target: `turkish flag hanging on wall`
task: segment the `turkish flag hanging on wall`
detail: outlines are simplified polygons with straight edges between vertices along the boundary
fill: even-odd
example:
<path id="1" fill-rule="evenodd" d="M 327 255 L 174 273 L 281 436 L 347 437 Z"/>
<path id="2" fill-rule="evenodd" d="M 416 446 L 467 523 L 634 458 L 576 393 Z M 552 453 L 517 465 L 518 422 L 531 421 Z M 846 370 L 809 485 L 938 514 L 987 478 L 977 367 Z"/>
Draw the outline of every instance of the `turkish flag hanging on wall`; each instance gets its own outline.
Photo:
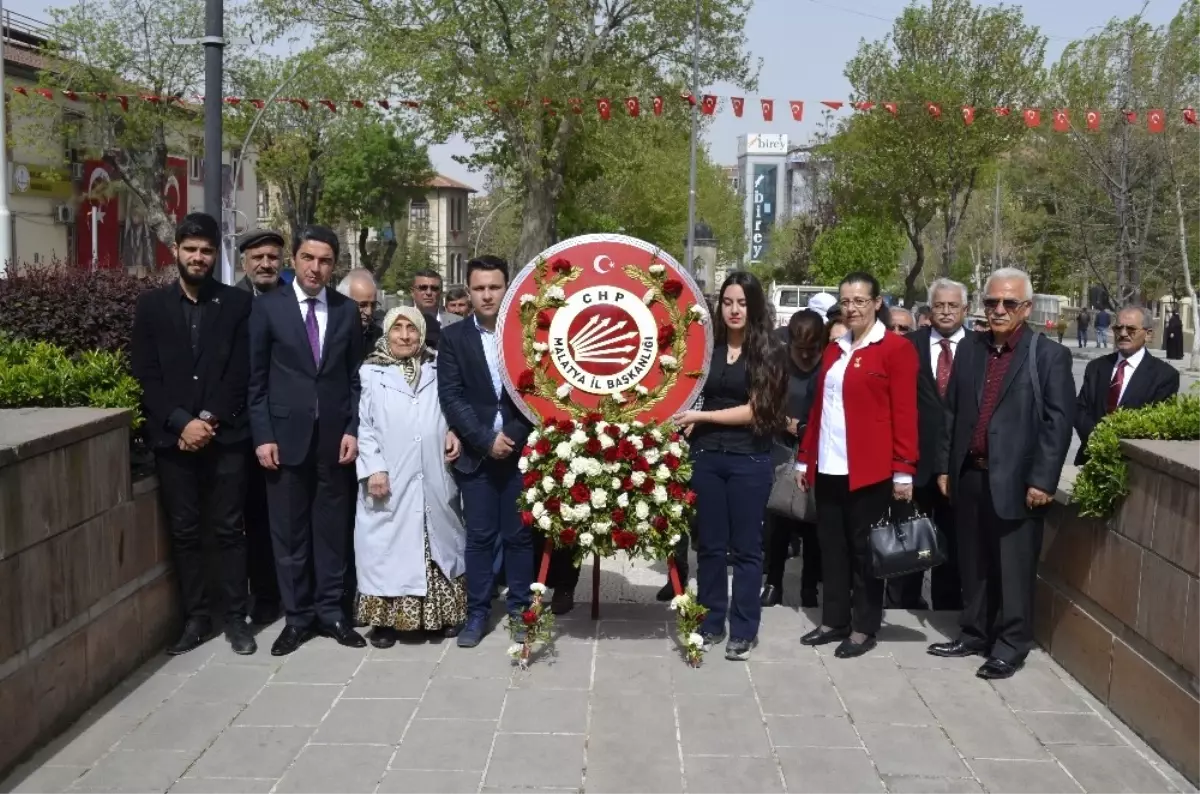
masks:
<path id="1" fill-rule="evenodd" d="M 78 266 L 91 269 L 93 257 L 93 219 L 95 223 L 96 239 L 96 268 L 119 268 L 122 264 L 119 258 L 119 239 L 120 235 L 119 204 L 116 191 L 112 190 L 112 181 L 106 163 L 98 160 L 89 160 L 84 163 L 83 181 L 84 195 L 76 215 L 76 230 Z"/>
<path id="2" fill-rule="evenodd" d="M 167 178 L 163 193 L 167 215 L 174 225 L 178 225 L 189 211 L 188 196 L 188 162 L 185 158 L 167 157 Z M 159 266 L 171 265 L 175 258 L 168 246 L 158 242 L 156 249 L 156 259 Z"/>

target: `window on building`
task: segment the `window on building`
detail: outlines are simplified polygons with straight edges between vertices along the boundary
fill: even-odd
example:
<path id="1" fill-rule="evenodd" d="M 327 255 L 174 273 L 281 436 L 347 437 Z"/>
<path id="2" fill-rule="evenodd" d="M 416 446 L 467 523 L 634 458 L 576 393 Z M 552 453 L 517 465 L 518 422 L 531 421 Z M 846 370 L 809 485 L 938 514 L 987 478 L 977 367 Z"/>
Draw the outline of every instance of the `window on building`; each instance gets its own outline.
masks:
<path id="1" fill-rule="evenodd" d="M 427 199 L 416 199 L 412 201 L 410 208 L 410 226 L 413 230 L 426 231 L 429 229 L 430 221 L 430 208 Z"/>
<path id="2" fill-rule="evenodd" d="M 461 227 L 459 211 L 459 206 L 462 199 L 452 196 L 449 200 L 449 231 L 454 232 L 461 231 Z"/>
<path id="3" fill-rule="evenodd" d="M 270 197 L 269 190 L 266 185 L 259 185 L 257 193 L 257 217 L 260 221 L 264 221 L 268 219 L 270 215 Z"/>
<path id="4" fill-rule="evenodd" d="M 449 263 L 447 277 L 450 284 L 456 285 L 463 284 L 465 280 L 463 262 L 463 255 L 459 253 L 454 253 L 449 255 Z"/>
<path id="5" fill-rule="evenodd" d="M 202 183 L 204 176 L 204 162 L 203 153 L 204 149 L 203 138 L 199 137 L 189 137 L 189 155 L 188 159 L 189 165 L 189 181 L 193 183 Z"/>
<path id="6" fill-rule="evenodd" d="M 231 170 L 237 172 L 237 190 L 244 190 L 245 176 L 245 163 L 241 162 L 240 171 L 238 164 L 242 157 L 242 151 L 239 147 L 235 147 L 230 150 L 230 164 Z"/>

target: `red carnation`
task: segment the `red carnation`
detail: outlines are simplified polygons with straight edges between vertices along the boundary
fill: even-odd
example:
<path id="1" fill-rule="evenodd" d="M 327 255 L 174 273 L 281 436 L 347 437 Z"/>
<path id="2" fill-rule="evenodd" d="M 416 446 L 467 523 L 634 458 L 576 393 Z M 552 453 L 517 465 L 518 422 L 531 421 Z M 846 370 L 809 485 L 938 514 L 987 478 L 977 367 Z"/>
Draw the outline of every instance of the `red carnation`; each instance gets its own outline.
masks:
<path id="1" fill-rule="evenodd" d="M 634 487 L 632 480 L 628 476 L 622 480 L 621 486 L 623 491 L 629 492 L 633 491 Z"/>
<path id="2" fill-rule="evenodd" d="M 685 491 L 682 485 L 676 482 L 670 482 L 667 486 L 668 494 L 671 500 L 678 501 L 683 499 L 685 495 Z"/>
<path id="3" fill-rule="evenodd" d="M 549 418 L 544 421 L 542 426 L 544 430 L 549 430 L 554 428 L 557 424 L 557 420 L 553 418 Z"/>
<path id="4" fill-rule="evenodd" d="M 564 479 L 568 471 L 566 463 L 560 459 L 555 465 L 553 472 L 553 477 L 558 480 Z"/>
<path id="5" fill-rule="evenodd" d="M 557 496 L 552 496 L 545 500 L 545 508 L 550 513 L 559 513 L 561 506 L 561 499 Z"/>
<path id="6" fill-rule="evenodd" d="M 622 530 L 612 532 L 613 544 L 620 549 L 628 549 L 634 547 L 637 542 L 637 537 L 634 533 Z"/>
<path id="7" fill-rule="evenodd" d="M 521 511 L 521 518 L 523 525 L 527 526 L 531 526 L 534 522 L 534 518 L 532 512 L 528 511 Z"/>
<path id="8" fill-rule="evenodd" d="M 668 279 L 663 283 L 662 290 L 664 294 L 670 297 L 675 298 L 679 297 L 683 290 L 683 285 L 678 279 Z"/>
<path id="9" fill-rule="evenodd" d="M 650 468 L 650 464 L 645 457 L 639 455 L 632 463 L 632 468 L 634 471 L 649 472 Z"/>
<path id="10" fill-rule="evenodd" d="M 690 506 L 696 503 L 697 496 L 694 491 L 688 490 L 684 497 L 685 503 Z"/>
<path id="11" fill-rule="evenodd" d="M 532 487 L 538 483 L 539 479 L 539 474 L 534 471 L 529 471 L 524 475 L 523 482 L 523 487 L 527 489 Z"/>
<path id="12" fill-rule="evenodd" d="M 593 424 L 599 422 L 603 419 L 603 415 L 598 412 L 589 412 L 585 417 L 586 422 Z"/>
<path id="13" fill-rule="evenodd" d="M 653 492 L 655 485 L 655 481 L 648 477 L 644 480 L 640 489 L 643 494 L 649 494 Z"/>
<path id="14" fill-rule="evenodd" d="M 536 385 L 535 376 L 532 369 L 525 369 L 518 377 L 517 386 L 519 391 L 525 393 L 533 391 Z"/>
<path id="15" fill-rule="evenodd" d="M 576 483 L 570 490 L 570 497 L 577 503 L 585 503 L 589 501 L 591 496 L 590 491 L 586 485 L 582 483 Z"/>
<path id="16" fill-rule="evenodd" d="M 523 621 L 527 625 L 532 625 L 537 622 L 537 615 L 531 608 L 523 612 L 521 616 Z"/>
<path id="17" fill-rule="evenodd" d="M 659 348 L 664 348 L 671 345 L 675 339 L 675 328 L 669 325 L 664 325 L 659 327 L 658 331 L 657 340 Z"/>
<path id="18" fill-rule="evenodd" d="M 679 442 L 681 438 L 679 433 L 675 432 L 670 435 L 669 440 L 672 442 Z"/>
<path id="19" fill-rule="evenodd" d="M 552 446 L 549 440 L 545 438 L 540 438 L 535 445 L 535 451 L 540 455 L 547 455 L 550 453 Z"/>
<path id="20" fill-rule="evenodd" d="M 525 445 L 522 450 L 522 456 L 526 456 L 530 455 L 533 450 L 531 446 Z"/>
<path id="21" fill-rule="evenodd" d="M 614 446 L 604 450 L 604 458 L 606 462 L 611 463 L 617 462 L 619 458 L 620 452 L 618 447 Z"/>
<path id="22" fill-rule="evenodd" d="M 610 437 L 614 439 L 619 438 L 620 434 L 619 428 L 612 424 L 608 424 L 605 429 L 605 433 Z"/>
<path id="23" fill-rule="evenodd" d="M 667 530 L 668 522 L 666 517 L 662 515 L 657 515 L 650 521 L 653 528 L 661 532 Z"/>
<path id="24" fill-rule="evenodd" d="M 564 259 L 559 258 L 552 261 L 550 265 L 550 269 L 554 273 L 562 275 L 569 274 L 572 268 L 570 262 Z"/>
<path id="25" fill-rule="evenodd" d="M 626 514 L 623 508 L 616 508 L 611 512 L 610 517 L 613 523 L 618 526 L 623 525 L 626 519 Z"/>
<path id="26" fill-rule="evenodd" d="M 602 450 L 602 446 L 599 440 L 595 438 L 590 438 L 585 445 L 585 451 L 590 455 L 598 455 Z"/>
<path id="27" fill-rule="evenodd" d="M 627 460 L 633 460 L 640 456 L 637 449 L 632 443 L 626 439 L 619 442 L 618 447 L 620 451 L 620 456 Z"/>
<path id="28" fill-rule="evenodd" d="M 561 531 L 559 536 L 562 543 L 566 545 L 573 545 L 576 540 L 577 534 L 575 529 L 568 527 Z"/>
<path id="29" fill-rule="evenodd" d="M 556 428 L 559 433 L 566 435 L 572 434 L 575 429 L 575 425 L 573 421 L 568 419 L 557 421 Z"/>
<path id="30" fill-rule="evenodd" d="M 674 471 L 678 469 L 681 462 L 679 458 L 672 454 L 668 453 L 664 457 L 663 461 L 670 471 Z"/>

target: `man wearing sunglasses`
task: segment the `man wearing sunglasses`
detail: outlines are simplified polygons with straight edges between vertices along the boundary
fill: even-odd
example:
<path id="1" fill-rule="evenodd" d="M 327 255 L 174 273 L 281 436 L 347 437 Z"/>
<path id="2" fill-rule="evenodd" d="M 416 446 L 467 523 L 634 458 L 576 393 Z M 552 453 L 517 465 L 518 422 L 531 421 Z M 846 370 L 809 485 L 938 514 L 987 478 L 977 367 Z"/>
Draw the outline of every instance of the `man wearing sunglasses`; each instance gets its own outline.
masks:
<path id="1" fill-rule="evenodd" d="M 1169 400 L 1178 393 L 1180 381 L 1179 372 L 1171 365 L 1156 358 L 1147 351 L 1146 345 L 1152 338 L 1153 318 L 1148 310 L 1138 307 L 1127 307 L 1118 312 L 1116 324 L 1112 326 L 1116 351 L 1089 362 L 1085 370 L 1083 383 L 1077 398 L 1075 426 L 1080 438 L 1080 446 L 1075 459 L 1076 466 L 1086 462 L 1086 447 L 1091 433 L 1104 417 L 1120 408 L 1133 409 Z"/>
<path id="2" fill-rule="evenodd" d="M 889 308 L 889 319 L 887 325 L 888 330 L 901 335 L 905 335 L 915 330 L 915 325 L 912 313 L 908 309 L 898 306 L 894 306 Z"/>
<path id="3" fill-rule="evenodd" d="M 1064 347 L 1026 327 L 1034 293 L 1027 273 L 1006 267 L 990 275 L 982 298 L 990 330 L 960 343 L 947 391 L 946 425 L 938 452 L 938 487 L 954 506 L 963 597 L 959 637 L 953 641 L 930 645 L 928 653 L 941 657 L 987 656 L 976 676 L 987 679 L 1009 678 L 1020 669 L 1033 644 L 1033 595 L 1046 506 L 1053 500 L 1069 447 L 1075 410 L 1071 356 Z"/>

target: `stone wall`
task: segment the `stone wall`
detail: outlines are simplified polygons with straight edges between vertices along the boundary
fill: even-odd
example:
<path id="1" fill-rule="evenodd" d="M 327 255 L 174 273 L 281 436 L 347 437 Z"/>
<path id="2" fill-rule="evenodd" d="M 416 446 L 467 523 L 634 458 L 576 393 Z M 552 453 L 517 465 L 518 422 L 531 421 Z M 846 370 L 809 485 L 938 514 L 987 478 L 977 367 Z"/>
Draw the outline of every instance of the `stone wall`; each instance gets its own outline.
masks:
<path id="1" fill-rule="evenodd" d="M 1115 516 L 1107 520 L 1082 518 L 1061 499 L 1047 521 L 1038 585 L 1036 634 L 1039 643 L 1067 670 L 1194 783 L 1200 781 L 1200 705 L 1198 679 L 1200 608 L 1200 442 L 1128 441 L 1122 444 L 1128 461 L 1130 492 Z"/>
<path id="2" fill-rule="evenodd" d="M 59 732 L 167 641 L 177 622 L 176 592 L 168 564 L 167 537 L 158 504 L 155 480 L 130 481 L 128 412 L 91 409 L 0 409 L 0 726 L 0 776 L 24 755 Z"/>

